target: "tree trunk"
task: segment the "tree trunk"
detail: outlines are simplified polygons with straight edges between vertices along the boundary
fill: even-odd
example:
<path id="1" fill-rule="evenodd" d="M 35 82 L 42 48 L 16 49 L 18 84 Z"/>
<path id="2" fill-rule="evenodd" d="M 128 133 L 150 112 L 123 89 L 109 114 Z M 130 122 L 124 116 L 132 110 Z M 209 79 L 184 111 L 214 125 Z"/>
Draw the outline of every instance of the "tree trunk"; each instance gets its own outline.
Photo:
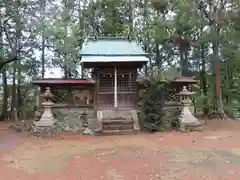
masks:
<path id="1" fill-rule="evenodd" d="M 41 4 L 41 8 L 42 14 L 41 21 L 44 26 L 43 27 L 41 37 L 42 35 L 41 48 L 42 52 L 41 53 L 41 64 L 42 68 L 41 73 L 42 78 L 46 77 L 45 76 L 45 12 L 46 4 L 46 0 L 42 0 Z"/>
<path id="2" fill-rule="evenodd" d="M 180 49 L 179 48 L 180 60 L 180 66 L 181 72 L 181 76 L 184 76 L 184 70 L 183 65 L 184 67 L 183 63 L 184 65 L 184 54 L 182 50 Z"/>
<path id="3" fill-rule="evenodd" d="M 41 64 L 42 68 L 41 73 L 41 77 L 44 78 L 45 76 L 45 38 L 43 34 L 45 33 L 42 33 L 42 40 L 41 47 L 42 51 L 41 56 Z"/>
<path id="4" fill-rule="evenodd" d="M 129 8 L 128 6 L 129 10 L 129 18 L 128 16 L 129 21 L 128 24 L 129 22 L 128 29 L 128 35 L 129 39 L 132 39 L 133 35 L 133 9 L 132 4 L 133 4 L 132 0 L 129 0 Z"/>
<path id="5" fill-rule="evenodd" d="M 203 111 L 204 115 L 207 115 L 209 113 L 209 109 L 208 105 L 207 96 L 208 95 L 207 92 L 207 86 L 206 71 L 206 65 L 205 52 L 205 48 L 203 44 L 201 46 L 201 60 L 202 64 L 201 62 L 202 67 L 201 74 L 201 87 L 203 91 L 204 98 L 204 102 L 203 105 L 204 103 Z"/>
<path id="6" fill-rule="evenodd" d="M 21 38 L 22 26 L 21 22 L 22 20 L 20 14 L 17 14 L 16 21 L 16 51 L 18 68 L 17 69 L 17 84 L 16 88 L 17 92 L 17 99 L 16 103 L 17 107 L 18 117 L 20 117 L 21 107 L 22 103 L 21 90 L 21 58 L 20 50 L 21 52 Z M 19 0 L 17 0 L 16 3 L 17 8 L 19 8 L 21 5 L 21 1 Z"/>
<path id="7" fill-rule="evenodd" d="M 15 61 L 13 64 L 13 69 L 12 80 L 11 95 L 12 96 L 11 99 L 12 97 L 11 104 L 11 117 L 14 117 L 14 108 L 15 108 L 17 107 L 16 102 L 16 66 L 17 62 Z"/>
<path id="8" fill-rule="evenodd" d="M 18 13 L 14 15 L 15 28 L 16 32 L 16 37 L 14 41 L 14 46 L 10 46 L 12 47 L 12 53 L 16 59 L 13 64 L 13 75 L 12 96 L 12 100 L 11 107 L 12 117 L 15 117 L 13 116 L 14 112 L 14 108 L 17 108 L 19 111 L 21 104 L 21 92 L 20 88 L 21 82 L 21 69 L 20 65 L 21 63 L 20 59 L 21 41 L 21 33 L 22 29 L 21 16 L 19 13 L 19 11 L 16 12 Z M 19 9 L 21 5 L 21 1 L 19 0 L 18 0 L 14 2 L 14 7 L 19 10 Z M 17 79 L 17 84 L 19 85 L 16 85 L 16 81 Z M 18 69 L 17 67 L 18 65 Z"/>
<path id="9" fill-rule="evenodd" d="M 64 11 L 63 21 L 64 25 L 64 37 L 63 41 L 64 45 L 63 59 L 64 65 L 64 77 L 65 79 L 69 78 L 69 74 L 70 74 L 69 70 L 70 70 L 69 66 L 69 62 L 67 49 L 68 41 L 68 25 L 70 18 L 69 12 L 70 10 L 69 3 L 68 1 L 64 1 L 64 6 L 65 6 L 63 11 Z"/>
<path id="10" fill-rule="evenodd" d="M 22 110 L 23 111 L 25 110 L 20 108 L 22 108 L 22 103 L 23 105 L 22 101 L 23 101 L 21 94 L 21 83 L 22 85 L 21 80 L 22 82 L 21 77 L 21 67 L 19 67 L 17 73 L 17 107 L 18 117 L 21 119 Z M 18 64 L 19 62 L 19 66 L 21 66 L 21 62 L 19 59 Z"/>
<path id="11" fill-rule="evenodd" d="M 6 68 L 2 69 L 2 74 L 3 90 L 3 94 L 4 92 L 3 96 L 3 100 L 2 111 L 1 118 L 0 120 L 5 120 L 7 116 L 8 102 L 8 89 L 7 78 L 6 69 L 4 69 Z"/>
<path id="12" fill-rule="evenodd" d="M 2 72 L 3 94 L 2 112 L 1 114 L 0 121 L 4 121 L 5 120 L 7 116 L 8 101 L 8 97 L 7 80 L 6 68 L 2 68 L 4 69 L 0 69 L 1 73 Z M 3 45 L 2 47 L 3 41 L 3 36 L 2 32 L 3 32 L 1 28 L 0 31 L 0 51 L 4 50 L 3 49 Z M 2 27 L 2 17 L 0 13 L 0 27 Z M 3 60 L 4 60 L 4 57 L 1 55 L 0 59 Z"/>
<path id="13" fill-rule="evenodd" d="M 215 37 L 213 41 L 212 41 L 213 59 L 215 80 L 215 84 L 216 102 L 216 109 L 218 114 L 224 117 L 225 117 L 224 109 L 223 105 L 221 89 L 221 77 L 220 66 L 219 49 L 219 39 L 220 29 L 216 26 L 218 25 L 213 25 L 215 26 L 211 29 L 214 31 L 215 35 Z"/>
<path id="14" fill-rule="evenodd" d="M 155 50 L 156 64 L 159 70 L 159 72 L 162 67 L 162 62 L 159 46 L 159 44 L 156 39 L 155 44 Z"/>
<path id="15" fill-rule="evenodd" d="M 84 28 L 84 22 L 82 10 L 82 4 L 81 0 L 79 0 L 78 5 L 78 22 L 80 27 L 79 40 L 80 42 L 79 46 L 81 50 L 82 49 L 82 45 L 84 41 L 84 32 L 83 34 L 84 30 L 85 26 Z M 81 65 L 81 78 L 83 79 L 85 77 L 84 72 L 84 68 L 82 64 Z"/>
<path id="16" fill-rule="evenodd" d="M 148 7 L 147 9 L 148 0 L 144 0 L 143 3 L 143 9 L 144 7 L 143 12 L 143 19 L 144 17 L 143 22 L 143 29 L 144 31 L 146 27 L 147 29 L 147 23 L 149 18 L 148 13 Z M 147 33 L 144 40 L 145 43 L 144 48 L 145 52 L 149 53 L 148 52 L 148 47 L 147 43 L 149 42 L 149 36 Z M 148 65 L 146 64 L 144 70 L 146 76 L 148 73 Z M 152 63 L 150 58 L 149 64 L 151 71 L 152 69 Z"/>
<path id="17" fill-rule="evenodd" d="M 186 76 L 186 78 L 189 74 L 188 61 L 188 49 L 184 47 L 180 47 L 180 55 L 181 69 L 182 73 L 181 74 L 182 76 Z"/>

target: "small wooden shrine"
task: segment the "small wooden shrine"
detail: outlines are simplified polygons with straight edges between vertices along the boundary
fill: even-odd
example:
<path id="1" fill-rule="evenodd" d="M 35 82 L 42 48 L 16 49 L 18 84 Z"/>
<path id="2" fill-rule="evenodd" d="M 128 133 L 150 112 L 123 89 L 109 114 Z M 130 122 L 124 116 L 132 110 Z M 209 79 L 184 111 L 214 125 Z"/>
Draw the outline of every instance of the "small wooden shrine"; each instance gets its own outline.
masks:
<path id="1" fill-rule="evenodd" d="M 53 103 L 53 107 L 68 107 L 62 109 L 67 117 L 74 112 L 74 116 L 81 111 L 87 111 L 88 117 L 88 124 L 97 131 L 105 132 L 132 131 L 139 131 L 140 129 L 136 107 L 138 100 L 138 94 L 139 88 L 137 80 L 138 73 L 138 69 L 142 68 L 148 61 L 148 56 L 137 43 L 135 40 L 130 40 L 121 38 L 107 37 L 100 38 L 86 41 L 81 52 L 81 59 L 79 63 L 82 67 L 82 71 L 85 69 L 91 69 L 92 75 L 91 79 L 85 79 L 81 78 L 77 79 L 64 79 L 60 78 L 56 79 L 39 79 L 32 82 L 32 83 L 41 87 L 41 94 L 44 94 L 46 87 L 50 88 L 53 95 L 52 99 Z M 181 106 L 181 97 L 177 94 L 182 91 L 183 86 L 191 91 L 191 85 L 196 83 L 195 79 L 183 77 L 177 77 L 169 83 L 164 84 L 165 90 L 164 105 L 174 105 Z M 67 123 L 72 117 L 66 120 Z M 75 121 L 79 121 L 78 117 Z M 90 113 L 93 116 L 90 118 Z M 167 115 L 172 113 L 166 113 Z"/>
<path id="2" fill-rule="evenodd" d="M 128 107 L 134 107 L 137 102 L 137 69 L 140 68 L 148 62 L 147 54 L 142 50 L 141 46 L 138 45 L 135 40 L 131 40 L 115 38 L 106 38 L 100 38 L 96 40 L 88 42 L 85 48 L 82 49 L 81 56 L 82 56 L 81 63 L 84 68 L 93 68 L 93 78 L 95 81 L 94 100 L 94 104 L 97 109 L 109 108 Z"/>
<path id="3" fill-rule="evenodd" d="M 148 62 L 147 55 L 142 49 L 135 40 L 111 37 L 105 37 L 86 41 L 81 52 L 80 51 L 81 58 L 80 62 L 82 67 L 82 72 L 86 69 L 90 69 L 92 73 L 92 79 L 55 79 L 39 79 L 32 82 L 32 83 L 41 87 L 41 92 L 42 96 L 47 86 L 50 88 L 53 95 L 52 99 L 53 103 L 53 110 L 56 106 L 57 109 L 67 116 L 73 115 L 76 118 L 80 112 L 87 112 L 87 118 L 89 126 L 92 129 L 103 132 L 110 131 L 140 131 L 137 114 L 136 107 L 138 99 L 137 76 L 139 67 L 140 68 Z M 73 118 L 72 116 L 67 118 L 66 123 L 71 122 Z M 81 120 L 77 118 L 75 122 L 80 121 Z"/>
<path id="4" fill-rule="evenodd" d="M 73 105 L 78 107 L 83 106 L 91 106 L 95 109 L 126 107 L 134 107 L 137 102 L 137 74 L 138 68 L 140 68 L 148 62 L 147 55 L 136 42 L 135 40 L 131 40 L 113 37 L 99 37 L 101 38 L 86 41 L 81 52 L 81 63 L 83 70 L 87 68 L 92 70 L 92 79 L 42 79 L 34 80 L 32 83 L 41 87 L 41 94 L 43 94 L 46 87 L 50 87 L 51 91 L 54 95 L 53 101 L 55 102 L 54 106 L 68 106 Z"/>

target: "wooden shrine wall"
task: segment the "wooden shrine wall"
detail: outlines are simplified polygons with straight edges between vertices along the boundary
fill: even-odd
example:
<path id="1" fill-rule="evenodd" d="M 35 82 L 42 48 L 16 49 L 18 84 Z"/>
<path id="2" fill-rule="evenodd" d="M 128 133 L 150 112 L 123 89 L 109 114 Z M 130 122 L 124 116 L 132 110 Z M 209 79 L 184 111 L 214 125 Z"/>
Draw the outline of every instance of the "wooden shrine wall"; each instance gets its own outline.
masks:
<path id="1" fill-rule="evenodd" d="M 125 107 L 134 106 L 136 105 L 137 95 L 137 85 L 136 81 L 137 75 L 137 69 L 133 69 L 119 68 L 117 70 L 117 91 L 118 107 Z M 114 78 L 115 80 L 114 72 L 114 68 L 104 68 L 106 69 L 102 69 L 98 70 L 97 75 L 98 78 L 97 81 L 96 97 L 97 103 L 98 108 L 109 107 L 113 107 L 114 105 Z"/>
<path id="2" fill-rule="evenodd" d="M 53 95 L 52 101 L 54 102 L 54 106 L 60 107 L 71 106 L 75 107 L 86 106 L 93 106 L 93 102 L 94 92 L 93 86 L 89 86 L 77 85 L 74 86 L 70 85 L 57 85 L 53 86 L 49 85 L 50 86 L 46 86 L 51 88 L 51 92 Z M 43 95 L 45 91 L 45 87 L 41 87 L 41 93 L 40 98 L 41 96 L 41 103 L 43 100 Z"/>

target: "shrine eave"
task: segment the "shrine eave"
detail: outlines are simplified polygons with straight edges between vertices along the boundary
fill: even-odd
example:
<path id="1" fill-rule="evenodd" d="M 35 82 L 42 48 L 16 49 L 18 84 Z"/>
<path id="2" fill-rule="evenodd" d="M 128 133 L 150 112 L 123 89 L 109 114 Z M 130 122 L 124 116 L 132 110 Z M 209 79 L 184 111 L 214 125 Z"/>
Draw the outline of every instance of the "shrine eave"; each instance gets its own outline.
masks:
<path id="1" fill-rule="evenodd" d="M 93 57 L 97 56 L 96 57 L 102 56 L 103 57 L 149 57 L 153 55 L 151 54 L 144 53 L 142 54 L 104 54 L 100 53 L 102 54 L 81 54 L 81 57 L 86 57 L 88 56 Z"/>
<path id="2" fill-rule="evenodd" d="M 91 37 L 88 39 L 93 41 L 102 40 L 109 40 L 107 41 L 111 40 L 115 40 L 113 41 L 118 40 L 133 41 L 136 41 L 136 38 L 132 37 L 131 38 L 123 37 L 109 36 L 101 36 L 97 37 Z"/>
<path id="3" fill-rule="evenodd" d="M 61 85 L 86 85 L 95 84 L 95 81 L 91 79 L 71 79 L 55 78 L 46 78 L 42 79 L 37 79 L 32 81 L 32 84 L 37 85 L 52 85 L 56 84 Z"/>
<path id="4" fill-rule="evenodd" d="M 197 79 L 196 81 L 193 77 L 191 77 L 178 76 L 174 78 L 175 79 L 170 82 L 174 83 L 197 83 Z"/>
<path id="5" fill-rule="evenodd" d="M 150 60 L 147 57 L 143 56 L 83 56 L 80 62 L 81 63 L 89 63 L 106 62 L 106 63 L 110 62 L 114 63 L 115 62 L 133 62 L 146 63 Z"/>

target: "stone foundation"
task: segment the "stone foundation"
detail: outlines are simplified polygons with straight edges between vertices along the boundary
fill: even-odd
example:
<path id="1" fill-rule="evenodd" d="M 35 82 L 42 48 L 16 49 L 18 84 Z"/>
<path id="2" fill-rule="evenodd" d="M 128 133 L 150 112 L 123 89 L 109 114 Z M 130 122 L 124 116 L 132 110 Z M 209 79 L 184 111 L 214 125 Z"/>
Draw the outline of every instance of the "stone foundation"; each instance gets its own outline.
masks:
<path id="1" fill-rule="evenodd" d="M 53 137 L 57 135 L 59 133 L 64 131 L 75 132 L 83 133 L 86 129 L 90 127 L 91 129 L 91 124 L 93 124 L 96 119 L 95 112 L 93 109 L 91 110 L 84 108 L 53 108 L 52 111 L 54 118 L 54 125 L 51 127 L 42 127 L 36 126 L 34 123 L 31 127 L 30 132 L 31 135 L 42 137 Z"/>
<path id="2" fill-rule="evenodd" d="M 92 121 L 94 121 L 94 110 L 91 110 L 83 108 L 53 108 L 52 111 L 54 115 L 55 121 L 54 125 L 63 130 L 64 131 L 83 132 L 90 124 L 91 126 Z"/>
<path id="3" fill-rule="evenodd" d="M 100 128 L 97 129 L 97 131 L 101 131 L 103 133 L 112 134 L 121 133 L 119 134 L 134 133 L 139 132 L 140 130 L 139 122 L 136 110 L 128 109 L 130 110 L 118 109 L 107 109 L 105 110 L 99 110 L 98 113 L 98 121 L 100 125 Z"/>
<path id="4" fill-rule="evenodd" d="M 30 134 L 34 136 L 41 137 L 55 137 L 57 134 L 58 133 L 56 128 L 54 127 L 38 127 L 33 125 L 30 130 Z"/>

